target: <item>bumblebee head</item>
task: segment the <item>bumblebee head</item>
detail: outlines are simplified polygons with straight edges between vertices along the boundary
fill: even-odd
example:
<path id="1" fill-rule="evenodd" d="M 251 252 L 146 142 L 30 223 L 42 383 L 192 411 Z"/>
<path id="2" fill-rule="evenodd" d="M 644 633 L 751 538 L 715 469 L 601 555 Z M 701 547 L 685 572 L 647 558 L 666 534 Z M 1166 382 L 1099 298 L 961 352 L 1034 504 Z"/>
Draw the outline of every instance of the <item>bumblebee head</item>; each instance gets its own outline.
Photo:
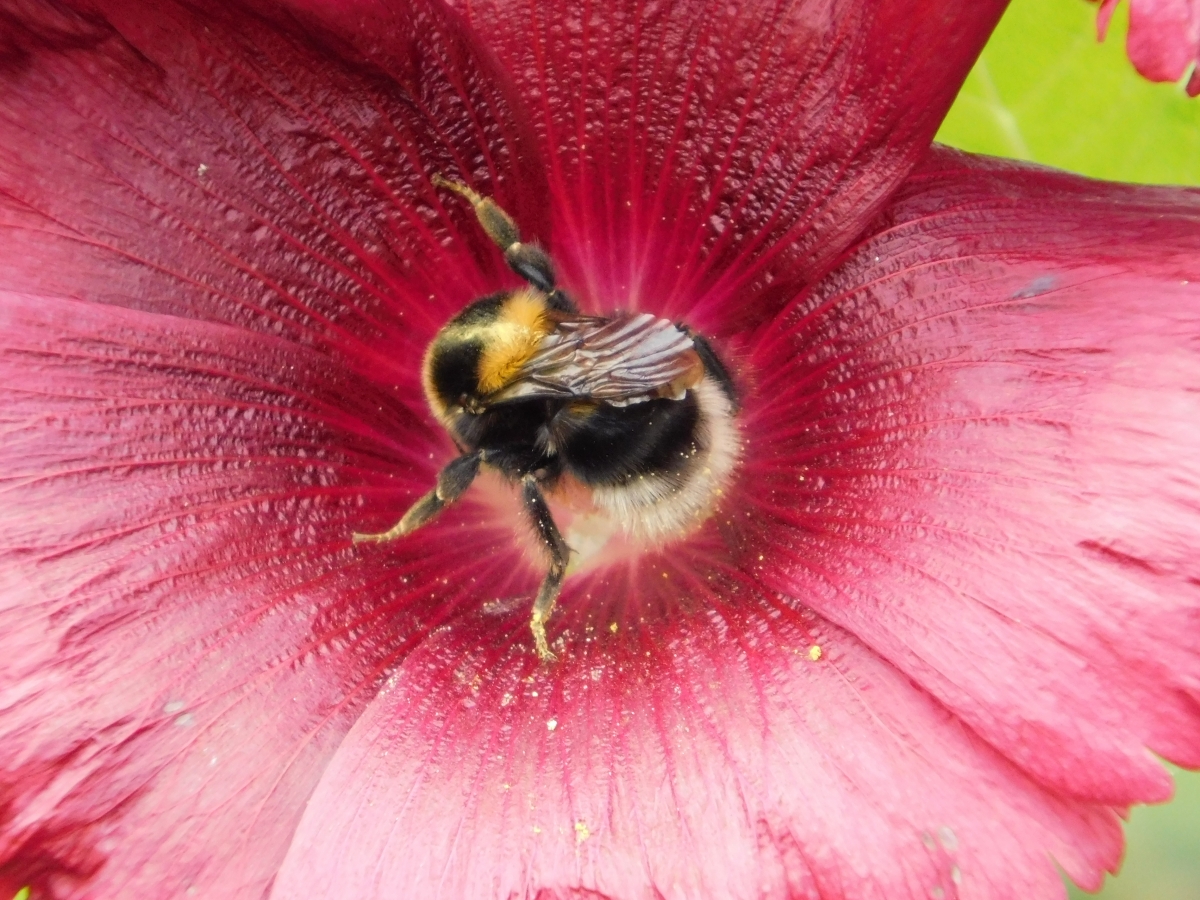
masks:
<path id="1" fill-rule="evenodd" d="M 437 333 L 426 354 L 423 369 L 423 384 L 428 401 L 437 416 L 446 423 L 463 413 L 478 413 L 486 404 L 486 398 L 513 381 L 553 327 L 545 295 L 532 287 L 521 290 L 490 295 L 469 305 Z"/>

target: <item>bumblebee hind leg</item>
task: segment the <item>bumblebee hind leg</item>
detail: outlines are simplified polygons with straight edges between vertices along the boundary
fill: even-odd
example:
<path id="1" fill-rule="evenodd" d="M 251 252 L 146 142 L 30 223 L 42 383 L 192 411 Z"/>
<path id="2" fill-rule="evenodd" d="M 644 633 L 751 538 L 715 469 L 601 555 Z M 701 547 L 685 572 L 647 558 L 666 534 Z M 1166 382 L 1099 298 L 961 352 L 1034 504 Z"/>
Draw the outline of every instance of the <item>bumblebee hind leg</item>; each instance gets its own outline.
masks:
<path id="1" fill-rule="evenodd" d="M 561 588 L 570 554 L 570 550 L 555 523 L 535 478 L 531 475 L 525 475 L 522 481 L 523 501 L 540 538 L 550 554 L 550 567 L 543 581 L 533 605 L 530 625 L 539 658 L 544 662 L 553 662 L 557 657 L 549 650 L 545 626 L 552 612 Z"/>
<path id="2" fill-rule="evenodd" d="M 479 452 L 458 457 L 439 471 L 435 488 L 413 504 L 397 524 L 387 531 L 380 533 L 353 533 L 352 538 L 355 544 L 367 542 L 386 542 L 408 534 L 429 522 L 447 506 L 457 500 L 471 484 L 478 473 L 481 456 Z"/>

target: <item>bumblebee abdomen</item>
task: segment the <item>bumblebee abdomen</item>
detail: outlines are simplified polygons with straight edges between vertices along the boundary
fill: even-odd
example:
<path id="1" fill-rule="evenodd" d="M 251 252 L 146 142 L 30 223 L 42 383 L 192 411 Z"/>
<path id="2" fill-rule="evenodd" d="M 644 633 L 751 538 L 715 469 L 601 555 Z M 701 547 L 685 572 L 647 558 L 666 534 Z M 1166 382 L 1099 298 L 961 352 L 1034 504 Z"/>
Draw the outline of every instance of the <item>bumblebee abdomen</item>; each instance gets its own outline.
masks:
<path id="1" fill-rule="evenodd" d="M 597 405 L 582 416 L 571 418 L 566 434 L 556 441 L 567 468 L 576 478 L 589 485 L 621 485 L 641 476 L 678 474 L 684 470 L 697 451 L 698 403 L 693 393 L 680 400 L 658 399 L 625 406 Z"/>
<path id="2" fill-rule="evenodd" d="M 559 462 L 548 455 L 540 439 L 546 424 L 554 415 L 553 405 L 541 400 L 515 402 L 487 410 L 479 414 L 458 416 L 455 421 L 455 433 L 460 443 L 472 449 L 485 449 L 487 465 L 514 480 L 534 471 L 558 472 Z"/>
<path id="3" fill-rule="evenodd" d="M 652 411 L 641 423 L 647 431 L 631 435 L 625 444 L 607 441 L 604 427 L 591 429 L 591 437 L 600 439 L 589 445 L 581 439 L 571 446 L 564 466 L 591 489 L 594 504 L 630 534 L 656 542 L 677 539 L 702 524 L 717 506 L 741 454 L 741 439 L 733 418 L 733 401 L 717 379 L 709 375 L 681 401 L 659 400 L 664 409 Z M 617 409 L 622 411 L 651 406 L 645 403 Z M 571 452 L 584 454 L 582 467 Z M 600 458 L 602 452 L 612 453 L 606 462 Z M 639 420 L 625 417 L 626 425 Z"/>

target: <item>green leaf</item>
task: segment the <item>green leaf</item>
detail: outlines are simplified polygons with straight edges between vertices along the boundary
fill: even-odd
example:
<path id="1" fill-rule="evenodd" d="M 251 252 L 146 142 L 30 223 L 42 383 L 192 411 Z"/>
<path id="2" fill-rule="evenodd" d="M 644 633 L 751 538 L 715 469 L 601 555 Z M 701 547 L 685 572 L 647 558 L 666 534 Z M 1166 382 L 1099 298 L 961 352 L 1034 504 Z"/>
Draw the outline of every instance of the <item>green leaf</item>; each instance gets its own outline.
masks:
<path id="1" fill-rule="evenodd" d="M 1200 185 L 1200 99 L 1188 98 L 1181 85 L 1152 84 L 1139 76 L 1128 61 L 1124 47 L 1128 19 L 1127 2 L 1119 6 L 1105 43 L 1096 42 L 1096 5 L 1078 0 L 1014 0 L 966 83 L 937 136 L 937 140 L 969 151 L 1029 160 L 1109 180 Z"/>

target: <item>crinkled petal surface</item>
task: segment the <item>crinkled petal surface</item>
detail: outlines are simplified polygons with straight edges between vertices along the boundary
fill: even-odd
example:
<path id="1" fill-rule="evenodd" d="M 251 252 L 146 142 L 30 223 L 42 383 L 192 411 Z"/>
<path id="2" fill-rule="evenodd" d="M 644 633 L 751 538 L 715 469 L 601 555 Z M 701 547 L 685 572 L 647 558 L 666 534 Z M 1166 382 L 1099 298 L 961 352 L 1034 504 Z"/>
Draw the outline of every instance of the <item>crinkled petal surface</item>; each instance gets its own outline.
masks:
<path id="1" fill-rule="evenodd" d="M 581 897 L 1044 898 L 1064 895 L 1054 862 L 1090 888 L 1120 859 L 1119 811 L 1130 802 L 1167 797 L 1170 781 L 1148 749 L 1189 765 L 1200 763 L 1200 573 L 1193 553 L 1200 506 L 1200 254 L 1200 195 L 1115 186 L 937 151 L 836 271 L 761 330 L 746 351 L 759 377 L 746 402 L 746 467 L 722 518 L 682 549 L 583 580 L 565 617 L 569 654 L 546 670 L 512 644 L 525 612 L 484 614 L 441 632 L 404 660 L 344 741 L 309 806 L 273 896 L 290 899 L 333 892 L 375 897 Z"/>
<path id="2" fill-rule="evenodd" d="M 1043 897 L 1061 890 L 1047 854 L 1087 884 L 1120 855 L 1114 807 L 1164 796 L 1170 785 L 1145 749 L 1196 764 L 1196 581 L 1185 549 L 1195 532 L 1195 464 L 1196 202 L 1189 195 L 1121 190 L 937 155 L 878 216 L 921 152 L 998 14 L 999 4 L 806 2 L 746 10 L 689 3 L 570 7 L 551 4 L 257 4 L 90 3 L 80 11 L 24 0 L 0 3 L 0 372 L 7 390 L 0 402 L 0 881 L 31 882 L 49 896 L 278 896 L 445 897 Z M 471 298 L 513 282 L 462 207 L 430 187 L 433 171 L 461 177 L 498 198 L 558 259 L 565 283 L 589 308 L 635 307 L 680 317 L 718 337 L 746 392 L 746 463 L 722 513 L 680 547 L 571 579 L 555 624 L 563 662 L 541 668 L 529 652 L 528 601 L 540 573 L 512 536 L 512 497 L 486 483 L 436 525 L 389 548 L 352 549 L 349 533 L 392 523 L 454 451 L 421 402 L 416 362 L 436 327 Z"/>
<path id="3" fill-rule="evenodd" d="M 1153 81 L 1175 82 L 1184 76 L 1200 59 L 1200 2 L 1196 0 L 1130 0 L 1130 20 L 1127 41 L 1127 53 L 1140 74 Z M 1100 35 L 1103 40 L 1110 19 L 1119 0 L 1102 0 L 1098 23 Z M 1200 95 L 1200 76 L 1194 74 L 1187 86 L 1190 96 Z"/>
<path id="4" fill-rule="evenodd" d="M 492 594 L 527 595 L 535 578 L 495 519 L 464 512 L 392 554 L 354 554 L 349 532 L 397 514 L 427 483 L 449 448 L 422 408 L 415 361 L 442 320 L 505 276 L 470 221 L 429 186 L 432 171 L 457 174 L 493 192 L 531 234 L 551 240 L 582 288 L 590 251 L 625 252 L 650 233 L 662 244 L 664 204 L 687 198 L 689 219 L 675 257 L 693 261 L 721 230 L 737 237 L 723 259 L 745 258 L 808 233 L 803 258 L 811 268 L 820 221 L 833 253 L 911 165 L 999 11 L 994 2 L 967 14 L 913 2 L 907 28 L 887 35 L 870 10 L 807 3 L 774 11 L 767 28 L 748 15 L 677 7 L 613 8 L 585 22 L 553 8 L 547 40 L 521 45 L 537 10 L 488 10 L 479 23 L 496 43 L 484 51 L 461 15 L 432 2 L 337 10 L 103 2 L 82 8 L 9 0 L 1 7 L 0 204 L 4 399 L 0 739 L 4 747 L 0 877 L 55 895 L 258 896 L 272 880 L 302 807 L 332 751 L 394 664 L 438 627 Z M 613 141 L 597 170 L 583 134 L 598 105 L 565 81 L 581 22 L 593 69 L 587 88 L 609 106 Z M 638 178 L 598 195 L 581 179 L 627 173 L 621 154 L 637 150 Z M 652 215 L 637 205 L 641 231 L 626 240 L 627 211 L 649 186 L 662 186 Z M 892 76 L 864 100 L 853 94 L 848 76 Z M 566 103 L 582 140 L 560 151 L 552 123 L 566 126 Z M 617 52 L 630 28 L 647 36 L 633 63 Z M 776 82 L 809 91 L 780 113 Z M 911 90 L 921 91 L 928 114 L 908 114 Z M 772 188 L 765 199 L 739 195 L 751 181 Z M 597 294 L 594 305 L 652 302 Z M 946 43 L 955 65 L 932 65 Z M 536 45 L 539 61 L 513 55 Z M 716 274 L 687 272 L 711 287 Z"/>
<path id="5" fill-rule="evenodd" d="M 548 243 L 567 281 L 593 309 L 637 308 L 707 320 L 709 310 L 741 304 L 748 318 L 761 319 L 812 279 L 864 228 L 926 148 L 1006 3 L 1002 0 L 955 3 L 944 0 L 788 0 L 766 3 L 724 4 L 693 0 L 665 3 L 580 3 L 569 0 L 486 0 L 457 3 L 508 71 L 541 142 L 548 186 L 549 231 L 533 233 Z M 392 6 L 385 1 L 294 0 L 305 10 L 372 56 L 384 56 Z"/>
<path id="6" fill-rule="evenodd" d="M 363 520 L 363 492 L 399 504 L 416 489 L 446 442 L 429 427 L 412 363 L 453 302 L 486 287 L 469 260 L 453 264 L 442 244 L 452 232 L 428 184 L 429 168 L 459 164 L 522 173 L 522 128 L 507 111 L 502 77 L 472 49 L 454 15 L 413 4 L 404 71 L 382 72 L 365 61 L 337 62 L 320 36 L 281 32 L 252 16 L 214 9 L 203 15 L 171 4 L 110 4 L 103 17 L 11 2 L 0 22 L 5 87 L 0 93 L 0 381 L 0 491 L 0 858 L 9 877 L 54 895 L 260 897 L 280 863 L 301 809 L 330 754 L 396 660 L 469 595 L 469 586 L 441 580 L 490 549 L 489 539 L 466 533 L 450 555 L 443 536 L 422 536 L 402 558 L 356 558 L 348 536 Z"/>

